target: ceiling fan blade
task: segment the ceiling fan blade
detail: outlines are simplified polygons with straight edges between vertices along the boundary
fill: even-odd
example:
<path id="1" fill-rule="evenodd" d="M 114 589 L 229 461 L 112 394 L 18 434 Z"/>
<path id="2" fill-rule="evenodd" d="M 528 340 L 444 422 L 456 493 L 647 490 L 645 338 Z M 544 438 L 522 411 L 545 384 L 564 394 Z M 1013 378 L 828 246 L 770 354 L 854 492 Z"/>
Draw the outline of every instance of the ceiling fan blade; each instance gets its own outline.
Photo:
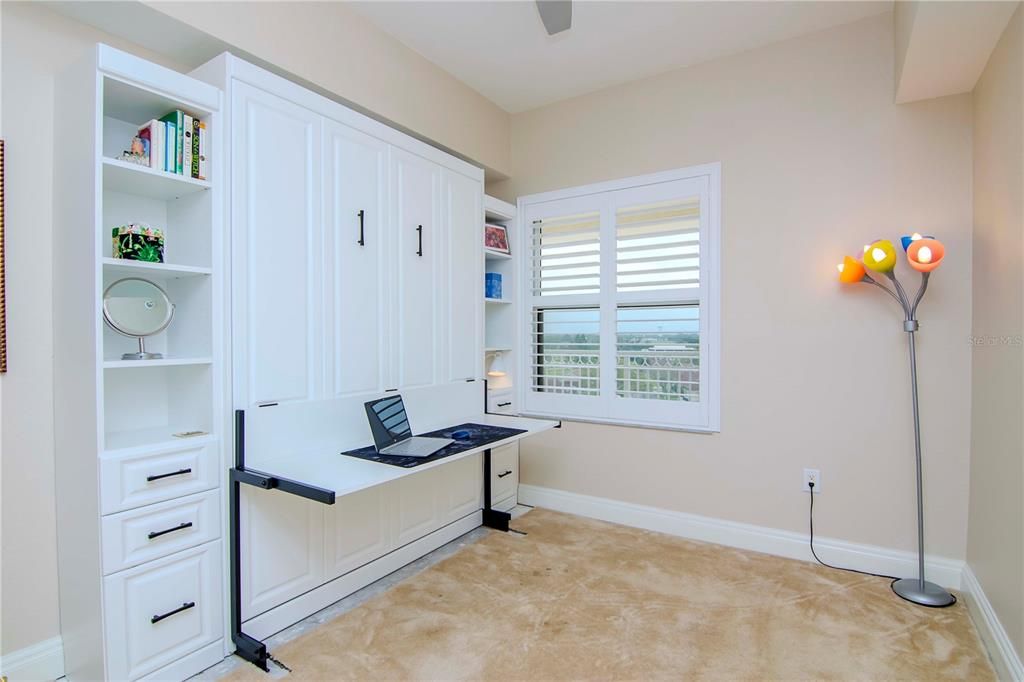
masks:
<path id="1" fill-rule="evenodd" d="M 571 28 L 572 20 L 572 0 L 535 0 L 542 21 L 549 35 L 554 35 Z"/>

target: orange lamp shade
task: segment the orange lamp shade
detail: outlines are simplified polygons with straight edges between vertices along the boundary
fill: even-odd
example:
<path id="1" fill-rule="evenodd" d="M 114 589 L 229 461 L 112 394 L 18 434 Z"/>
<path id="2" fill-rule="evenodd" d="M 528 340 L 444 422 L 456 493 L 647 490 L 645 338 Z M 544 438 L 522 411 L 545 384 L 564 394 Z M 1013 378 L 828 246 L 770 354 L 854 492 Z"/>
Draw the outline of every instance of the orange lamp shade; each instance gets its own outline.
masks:
<path id="1" fill-rule="evenodd" d="M 906 252 L 909 264 L 916 270 L 923 273 L 931 272 L 940 264 L 944 257 L 944 245 L 936 239 L 925 238 L 912 241 Z"/>
<path id="2" fill-rule="evenodd" d="M 884 273 L 889 273 L 894 269 L 896 262 L 896 251 L 894 246 L 891 241 L 882 239 L 874 242 L 865 249 L 862 260 L 866 267 L 877 272 Z"/>
<path id="3" fill-rule="evenodd" d="M 862 281 L 866 273 L 863 264 L 849 256 L 845 256 L 842 264 L 838 264 L 839 278 L 840 283 L 854 283 Z"/>

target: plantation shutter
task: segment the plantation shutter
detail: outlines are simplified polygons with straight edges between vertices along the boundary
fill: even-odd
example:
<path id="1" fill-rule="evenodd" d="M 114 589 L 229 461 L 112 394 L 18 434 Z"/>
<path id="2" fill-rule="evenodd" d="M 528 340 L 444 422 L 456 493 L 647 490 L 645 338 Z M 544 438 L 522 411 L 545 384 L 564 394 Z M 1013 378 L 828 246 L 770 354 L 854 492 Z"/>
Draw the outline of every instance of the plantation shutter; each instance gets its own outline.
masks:
<path id="1" fill-rule="evenodd" d="M 533 295 L 543 297 L 574 294 L 597 294 L 600 288 L 600 212 L 593 212 L 536 220 L 533 224 L 532 249 Z"/>
<path id="2" fill-rule="evenodd" d="M 649 291 L 679 288 L 694 288 L 700 285 L 700 204 L 699 197 L 682 199 L 621 208 L 616 211 L 615 219 L 616 243 L 616 283 L 618 292 Z"/>

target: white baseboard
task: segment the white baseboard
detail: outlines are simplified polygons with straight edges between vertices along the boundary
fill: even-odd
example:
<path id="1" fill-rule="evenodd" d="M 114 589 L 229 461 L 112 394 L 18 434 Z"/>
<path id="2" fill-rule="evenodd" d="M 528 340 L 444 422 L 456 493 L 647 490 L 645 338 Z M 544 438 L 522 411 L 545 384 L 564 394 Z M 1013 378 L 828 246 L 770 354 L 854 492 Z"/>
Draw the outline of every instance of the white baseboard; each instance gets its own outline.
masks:
<path id="1" fill-rule="evenodd" d="M 813 562 L 806 534 L 717 519 L 537 486 L 520 484 L 518 497 L 519 503 L 578 515 L 701 541 Z M 815 536 L 815 548 L 824 561 L 846 567 L 888 575 L 917 577 L 917 555 L 909 552 Z M 950 589 L 958 590 L 961 586 L 962 561 L 926 555 L 926 574 L 928 579 Z"/>
<path id="2" fill-rule="evenodd" d="M 0 673 L 10 682 L 50 680 L 55 680 L 64 675 L 64 667 L 62 641 L 60 635 L 21 649 L 11 652 L 2 656 L 0 660 Z"/>
<path id="3" fill-rule="evenodd" d="M 1024 664 L 1013 646 L 994 609 L 969 565 L 965 564 L 963 572 L 963 590 L 965 594 L 968 609 L 1000 679 L 1016 682 L 1024 681 Z"/>

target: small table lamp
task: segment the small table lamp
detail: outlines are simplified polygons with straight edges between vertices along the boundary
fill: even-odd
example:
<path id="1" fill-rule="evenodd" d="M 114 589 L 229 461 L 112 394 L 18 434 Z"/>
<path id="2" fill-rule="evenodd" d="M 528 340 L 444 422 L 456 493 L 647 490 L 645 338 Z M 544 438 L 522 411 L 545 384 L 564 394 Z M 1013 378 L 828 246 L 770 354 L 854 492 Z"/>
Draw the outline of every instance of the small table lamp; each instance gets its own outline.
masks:
<path id="1" fill-rule="evenodd" d="M 919 327 L 916 317 L 917 308 L 926 291 L 930 274 L 943 260 L 945 253 L 943 244 L 933 238 L 915 234 L 900 238 L 910 267 L 921 273 L 921 285 L 912 302 L 893 272 L 898 258 L 896 248 L 889 240 L 878 240 L 864 247 L 862 263 L 848 256 L 838 266 L 840 282 L 847 284 L 861 282 L 872 284 L 882 289 L 900 304 L 905 316 L 902 328 L 908 333 L 916 462 L 918 542 L 918 577 L 894 580 L 892 590 L 901 597 L 914 603 L 932 607 L 949 606 L 956 601 L 954 596 L 938 585 L 925 580 L 922 460 L 915 346 L 915 335 Z M 867 274 L 866 268 L 885 276 L 893 285 L 892 289 Z"/>

